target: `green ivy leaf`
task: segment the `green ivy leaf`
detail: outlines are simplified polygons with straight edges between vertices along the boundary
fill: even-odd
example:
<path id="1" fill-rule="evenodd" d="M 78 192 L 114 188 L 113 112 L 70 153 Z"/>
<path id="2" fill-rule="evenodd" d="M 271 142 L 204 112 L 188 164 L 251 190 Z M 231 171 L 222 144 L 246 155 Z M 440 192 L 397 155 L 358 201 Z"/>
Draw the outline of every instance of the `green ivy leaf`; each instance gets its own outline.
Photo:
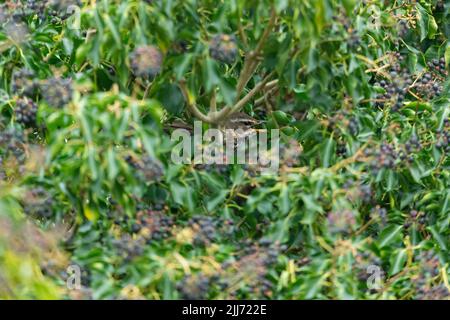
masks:
<path id="1" fill-rule="evenodd" d="M 392 242 L 400 235 L 403 228 L 403 226 L 391 225 L 390 225 L 382 231 L 379 237 L 377 242 L 379 247 L 381 248 L 385 247 Z"/>

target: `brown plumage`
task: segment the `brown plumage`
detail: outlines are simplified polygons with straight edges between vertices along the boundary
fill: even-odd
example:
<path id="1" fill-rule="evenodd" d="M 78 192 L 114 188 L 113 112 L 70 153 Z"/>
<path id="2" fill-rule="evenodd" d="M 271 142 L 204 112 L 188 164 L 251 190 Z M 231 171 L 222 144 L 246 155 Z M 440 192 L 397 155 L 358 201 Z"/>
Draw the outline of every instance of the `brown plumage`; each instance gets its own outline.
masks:
<path id="1" fill-rule="evenodd" d="M 241 112 L 237 112 L 229 116 L 226 120 L 222 122 L 223 127 L 227 129 L 237 129 L 248 130 L 254 127 L 261 122 L 259 122 L 259 121 L 250 116 L 245 113 Z"/>
<path id="2" fill-rule="evenodd" d="M 232 114 L 224 120 L 219 123 L 219 128 L 226 129 L 233 129 L 235 130 L 240 129 L 245 131 L 249 130 L 253 128 L 261 122 L 246 114 L 242 112 L 238 112 Z M 174 120 L 167 128 L 174 129 L 185 129 L 191 132 L 193 131 L 193 126 L 179 120 Z"/>

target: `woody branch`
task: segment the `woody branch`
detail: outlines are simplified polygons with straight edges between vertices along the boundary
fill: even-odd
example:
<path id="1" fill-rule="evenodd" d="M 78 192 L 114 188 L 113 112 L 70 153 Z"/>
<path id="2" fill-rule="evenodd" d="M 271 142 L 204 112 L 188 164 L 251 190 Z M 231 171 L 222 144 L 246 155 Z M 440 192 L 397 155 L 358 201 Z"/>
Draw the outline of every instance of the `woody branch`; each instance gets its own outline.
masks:
<path id="1" fill-rule="evenodd" d="M 271 77 L 273 76 L 275 72 L 271 72 L 241 99 L 239 99 L 244 89 L 256 71 L 260 63 L 262 50 L 276 22 L 277 15 L 275 9 L 272 8 L 270 18 L 268 24 L 263 33 L 254 50 L 250 51 L 246 56 L 244 63 L 236 88 L 236 92 L 237 102 L 232 106 L 228 106 L 217 112 L 216 101 L 216 94 L 213 92 L 210 110 L 208 114 L 203 113 L 197 106 L 192 95 L 191 95 L 184 79 L 180 81 L 179 86 L 185 98 L 188 108 L 192 115 L 205 122 L 209 123 L 216 124 L 243 108 L 245 104 L 268 85 Z"/>

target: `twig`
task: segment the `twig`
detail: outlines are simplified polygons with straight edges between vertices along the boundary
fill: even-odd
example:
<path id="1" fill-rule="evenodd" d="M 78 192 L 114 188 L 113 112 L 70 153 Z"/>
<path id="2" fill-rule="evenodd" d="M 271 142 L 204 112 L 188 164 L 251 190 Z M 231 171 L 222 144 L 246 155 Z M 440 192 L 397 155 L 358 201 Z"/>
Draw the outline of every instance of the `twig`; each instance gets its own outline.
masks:
<path id="1" fill-rule="evenodd" d="M 185 80 L 181 80 L 179 84 L 179 86 L 182 92 L 187 104 L 187 106 L 191 113 L 196 117 L 202 121 L 209 123 L 211 123 L 211 119 L 200 111 L 195 104 L 192 97 L 189 93 Z"/>
<path id="2" fill-rule="evenodd" d="M 260 39 L 254 51 L 249 52 L 245 60 L 243 68 L 240 76 L 238 82 L 236 89 L 237 95 L 238 100 L 240 95 L 255 71 L 259 63 L 258 59 L 260 54 L 267 39 L 275 23 L 277 15 L 276 14 L 276 9 L 272 8 L 271 16 L 269 22 Z"/>
<path id="3" fill-rule="evenodd" d="M 259 98 L 255 101 L 255 106 L 258 106 L 264 103 L 265 103 L 266 97 L 267 96 L 269 97 L 274 94 L 277 90 L 277 85 L 279 81 L 280 80 L 276 79 L 269 82 L 265 85 L 264 90 L 266 90 L 266 91 L 263 97 Z"/>
<path id="4" fill-rule="evenodd" d="M 234 113 L 239 111 L 242 107 L 244 107 L 247 102 L 263 88 L 275 72 L 273 71 L 270 73 L 249 92 L 240 100 L 233 106 L 231 107 L 228 106 L 213 115 L 212 122 L 216 123 L 217 122 L 225 118 Z"/>
<path id="5" fill-rule="evenodd" d="M 179 85 L 187 103 L 187 107 L 193 115 L 202 121 L 216 124 L 230 115 L 238 111 L 257 93 L 265 86 L 275 72 L 272 72 L 267 76 L 240 100 L 239 99 L 233 107 L 227 106 L 217 113 L 217 108 L 214 95 L 211 104 L 211 109 L 209 114 L 207 115 L 201 112 L 197 107 L 194 100 L 188 90 L 185 80 L 180 81 Z M 240 75 L 236 89 L 238 100 L 243 90 L 255 72 L 260 62 L 260 55 L 266 41 L 269 36 L 276 21 L 277 16 L 275 8 L 272 8 L 270 20 L 254 51 L 249 52 L 245 60 L 243 68 Z M 276 81 L 274 83 L 270 85 L 276 85 Z"/>
<path id="6" fill-rule="evenodd" d="M 370 140 L 360 148 L 354 155 L 339 162 L 330 168 L 331 171 L 336 172 L 342 168 L 356 161 L 363 153 L 370 141 Z"/>
<path id="7" fill-rule="evenodd" d="M 217 109 L 216 92 L 215 87 L 212 92 L 212 95 L 210 103 L 210 111 L 211 113 L 215 113 L 217 110 Z"/>
<path id="8" fill-rule="evenodd" d="M 143 102 L 146 98 L 147 100 L 148 94 L 149 92 L 153 82 L 150 82 L 146 87 L 146 88 L 143 95 L 142 100 Z"/>
<path id="9" fill-rule="evenodd" d="M 376 221 L 377 220 L 373 218 L 371 219 L 359 229 L 355 232 L 353 236 L 357 236 L 359 235 L 367 229 L 370 225 Z"/>
<path id="10" fill-rule="evenodd" d="M 238 31 L 242 41 L 245 47 L 248 48 L 248 40 L 242 25 L 241 20 L 241 18 L 239 14 L 238 21 Z"/>
<path id="11" fill-rule="evenodd" d="M 410 90 L 408 90 L 408 94 L 409 93 L 421 102 L 425 101 Z"/>

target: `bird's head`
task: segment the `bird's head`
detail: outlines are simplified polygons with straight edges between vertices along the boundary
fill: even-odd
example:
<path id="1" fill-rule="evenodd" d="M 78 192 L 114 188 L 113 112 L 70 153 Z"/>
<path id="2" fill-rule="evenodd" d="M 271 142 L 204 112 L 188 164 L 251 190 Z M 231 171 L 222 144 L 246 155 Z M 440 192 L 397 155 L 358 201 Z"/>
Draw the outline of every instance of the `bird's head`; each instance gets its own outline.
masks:
<path id="1" fill-rule="evenodd" d="M 237 112 L 232 114 L 224 120 L 221 124 L 227 129 L 238 129 L 247 130 L 252 128 L 259 124 L 261 122 L 248 115 L 245 113 L 241 112 Z"/>

